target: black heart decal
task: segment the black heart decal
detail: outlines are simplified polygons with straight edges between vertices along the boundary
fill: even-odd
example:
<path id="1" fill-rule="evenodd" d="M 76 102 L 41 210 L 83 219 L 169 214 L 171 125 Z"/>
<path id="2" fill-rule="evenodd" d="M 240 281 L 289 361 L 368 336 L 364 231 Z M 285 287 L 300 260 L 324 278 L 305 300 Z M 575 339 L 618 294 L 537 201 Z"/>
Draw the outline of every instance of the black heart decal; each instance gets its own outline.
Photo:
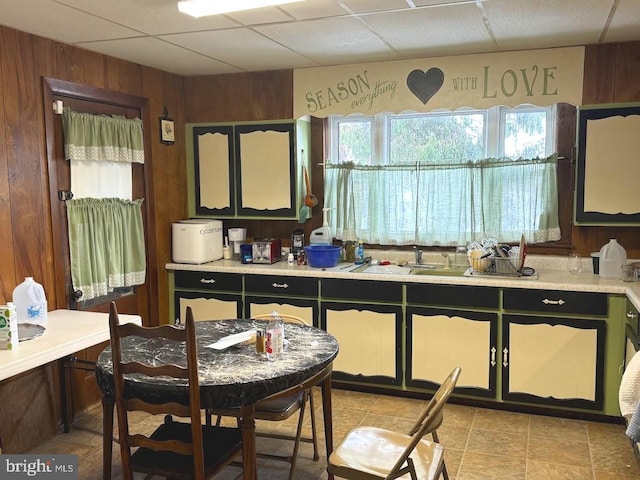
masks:
<path id="1" fill-rule="evenodd" d="M 444 74 L 442 70 L 438 68 L 431 68 L 425 72 L 421 70 L 412 70 L 407 77 L 407 85 L 413 94 L 425 104 L 435 95 L 442 86 L 444 82 Z"/>

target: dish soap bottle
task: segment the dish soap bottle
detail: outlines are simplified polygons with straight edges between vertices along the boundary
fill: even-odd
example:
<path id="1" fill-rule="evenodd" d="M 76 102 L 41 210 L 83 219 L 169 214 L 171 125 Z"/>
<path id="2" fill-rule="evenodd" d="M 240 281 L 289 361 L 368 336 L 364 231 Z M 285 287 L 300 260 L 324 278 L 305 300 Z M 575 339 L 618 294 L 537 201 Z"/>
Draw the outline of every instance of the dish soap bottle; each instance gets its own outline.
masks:
<path id="1" fill-rule="evenodd" d="M 358 245 L 356 249 L 355 260 L 354 264 L 362 264 L 364 261 L 365 256 L 364 253 L 364 248 L 362 240 L 358 240 Z"/>
<path id="2" fill-rule="evenodd" d="M 267 360 L 272 361 L 281 359 L 283 355 L 284 345 L 284 324 L 281 318 L 277 312 L 273 311 L 266 330 L 265 348 Z"/>

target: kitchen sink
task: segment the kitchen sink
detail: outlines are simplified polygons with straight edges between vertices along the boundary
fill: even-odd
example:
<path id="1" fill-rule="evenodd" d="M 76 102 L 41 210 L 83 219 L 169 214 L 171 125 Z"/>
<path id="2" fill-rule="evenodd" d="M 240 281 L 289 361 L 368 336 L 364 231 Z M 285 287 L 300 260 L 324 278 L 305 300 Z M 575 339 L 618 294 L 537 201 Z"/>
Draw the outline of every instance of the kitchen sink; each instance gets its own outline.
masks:
<path id="1" fill-rule="evenodd" d="M 416 264 L 412 265 L 407 265 L 410 267 L 409 274 L 414 275 L 446 276 L 464 276 L 466 269 L 460 268 L 447 268 L 443 265 L 431 264 Z"/>

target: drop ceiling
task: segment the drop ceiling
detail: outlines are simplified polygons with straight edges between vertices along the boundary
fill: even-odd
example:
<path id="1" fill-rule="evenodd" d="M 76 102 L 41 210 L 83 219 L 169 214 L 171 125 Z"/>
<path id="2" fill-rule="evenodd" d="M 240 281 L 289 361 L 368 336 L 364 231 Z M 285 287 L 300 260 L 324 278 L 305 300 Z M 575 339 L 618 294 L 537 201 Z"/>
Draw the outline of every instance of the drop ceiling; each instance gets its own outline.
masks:
<path id="1" fill-rule="evenodd" d="M 285 5 L 198 19 L 178 12 L 176 0 L 2 0 L 1 25 L 177 74 L 188 76 L 299 68 L 456 55 L 640 40 L 640 0 L 309 0 Z"/>

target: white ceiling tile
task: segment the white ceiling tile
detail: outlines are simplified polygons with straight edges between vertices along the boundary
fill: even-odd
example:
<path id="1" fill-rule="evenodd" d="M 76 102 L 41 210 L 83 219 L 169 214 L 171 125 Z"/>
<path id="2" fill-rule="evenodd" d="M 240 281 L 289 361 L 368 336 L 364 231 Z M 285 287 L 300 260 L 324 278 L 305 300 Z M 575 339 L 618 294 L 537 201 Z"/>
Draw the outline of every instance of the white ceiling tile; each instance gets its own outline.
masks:
<path id="1" fill-rule="evenodd" d="M 220 15 L 196 18 L 178 11 L 177 0 L 134 0 L 57 0 L 57 1 L 81 10 L 91 12 L 95 15 L 145 33 L 152 35 L 183 32 L 188 32 L 212 29 L 229 28 L 239 25 L 228 17 Z"/>
<path id="2" fill-rule="evenodd" d="M 634 40 L 638 38 L 640 13 L 640 2 L 637 0 L 620 0 L 607 32 L 604 39 L 605 42 L 617 42 Z"/>
<path id="3" fill-rule="evenodd" d="M 608 16 L 612 1 L 598 0 L 552 0 L 517 2 L 510 0 L 491 0 L 483 4 L 488 20 L 502 50 L 539 48 L 597 43 Z M 543 2 L 546 8 L 539 8 Z"/>
<path id="4" fill-rule="evenodd" d="M 363 13 L 385 11 L 391 10 L 406 9 L 411 7 L 406 0 L 342 0 L 342 3 L 348 8 L 355 13 Z"/>
<path id="5" fill-rule="evenodd" d="M 223 63 L 152 37 L 145 37 L 132 39 L 114 40 L 79 45 L 85 47 L 89 47 L 94 51 L 120 58 L 125 58 L 136 63 L 157 68 L 165 71 L 183 75 L 193 75 L 235 73 L 242 70 Z"/>
<path id="6" fill-rule="evenodd" d="M 225 14 L 242 25 L 258 25 L 268 23 L 286 22 L 294 19 L 284 11 L 276 7 L 264 7 L 255 9 L 229 13 L 230 14 Z"/>
<path id="7" fill-rule="evenodd" d="M 0 24 L 33 34 L 67 43 L 72 43 L 82 41 L 101 40 L 135 36 L 140 34 L 121 25 L 115 24 L 61 4 L 47 0 L 28 1 L 22 0 L 2 0 L 2 12 L 0 16 Z"/>
<path id="8" fill-rule="evenodd" d="M 402 52 L 405 56 L 414 58 L 418 55 L 425 56 L 451 54 L 484 52 L 496 48 L 482 21 L 479 9 L 473 3 L 439 8 L 428 8 L 367 16 L 362 19 L 380 36 L 394 48 Z"/>
<path id="9" fill-rule="evenodd" d="M 161 37 L 168 41 L 248 71 L 256 71 L 274 69 L 285 69 L 318 66 L 318 64 L 272 41 L 248 28 L 237 28 L 230 30 L 190 33 L 171 35 Z"/>
<path id="10" fill-rule="evenodd" d="M 400 59 L 399 55 L 390 48 L 359 21 L 352 18 L 339 18 L 308 21 L 287 24 L 256 27 L 257 31 L 294 50 L 324 65 L 367 62 Z"/>
<path id="11" fill-rule="evenodd" d="M 299 20 L 323 18 L 346 15 L 347 11 L 344 9 L 333 0 L 305 0 L 305 1 L 282 5 L 279 8 L 285 11 L 293 18 Z"/>

